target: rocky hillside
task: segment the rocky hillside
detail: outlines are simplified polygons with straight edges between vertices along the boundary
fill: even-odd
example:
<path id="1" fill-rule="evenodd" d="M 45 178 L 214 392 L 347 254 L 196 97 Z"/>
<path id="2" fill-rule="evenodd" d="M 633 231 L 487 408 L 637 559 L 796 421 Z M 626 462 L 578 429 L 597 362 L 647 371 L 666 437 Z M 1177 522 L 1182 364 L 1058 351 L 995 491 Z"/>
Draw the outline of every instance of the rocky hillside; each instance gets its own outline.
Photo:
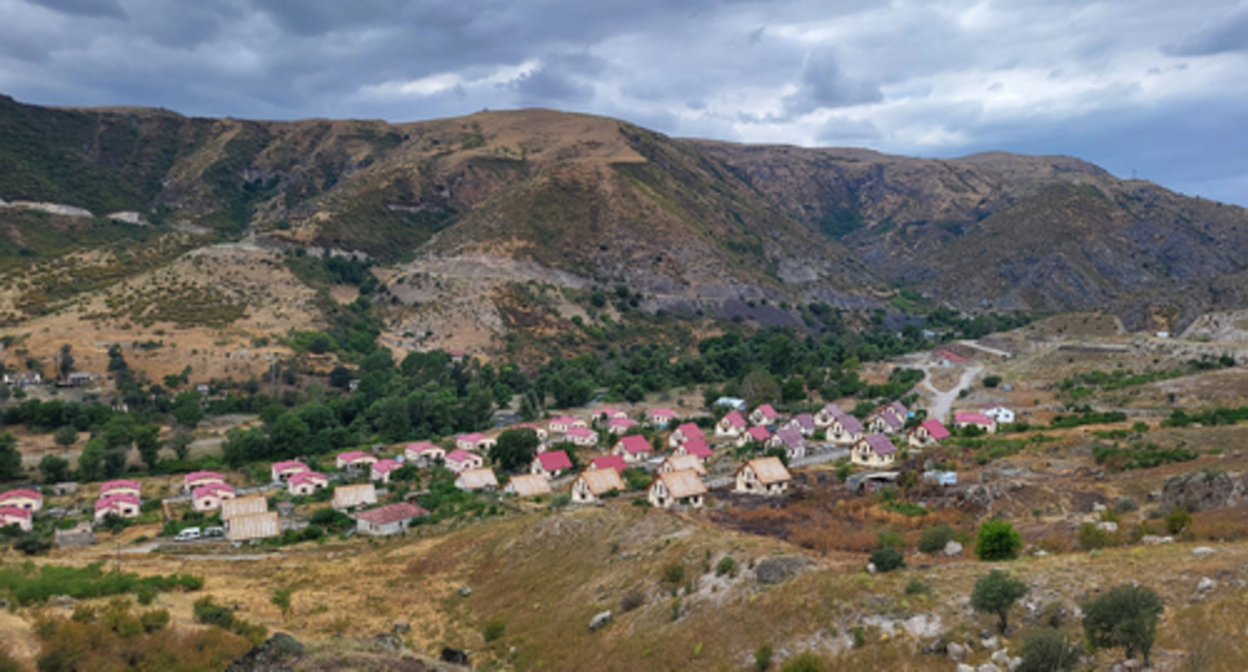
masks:
<path id="1" fill-rule="evenodd" d="M 1072 158 L 982 154 L 955 160 L 922 160 L 851 149 L 809 149 L 673 139 L 617 120 L 542 110 L 479 113 L 468 117 L 402 124 L 358 120 L 277 122 L 187 118 L 168 111 L 139 109 L 47 109 L 0 98 L 0 199 L 52 203 L 161 227 L 200 227 L 227 239 L 249 236 L 269 245 L 332 248 L 391 262 L 464 257 L 510 259 L 575 276 L 587 284 L 623 284 L 646 295 L 649 310 L 758 298 L 875 306 L 903 286 L 964 309 L 1052 311 L 1111 307 L 1132 327 L 1179 328 L 1210 308 L 1237 308 L 1248 302 L 1236 279 L 1248 249 L 1248 210 L 1181 196 L 1150 183 L 1119 180 L 1096 167 Z M 29 253 L 12 218 L 20 208 L 0 208 L 0 259 Z"/>

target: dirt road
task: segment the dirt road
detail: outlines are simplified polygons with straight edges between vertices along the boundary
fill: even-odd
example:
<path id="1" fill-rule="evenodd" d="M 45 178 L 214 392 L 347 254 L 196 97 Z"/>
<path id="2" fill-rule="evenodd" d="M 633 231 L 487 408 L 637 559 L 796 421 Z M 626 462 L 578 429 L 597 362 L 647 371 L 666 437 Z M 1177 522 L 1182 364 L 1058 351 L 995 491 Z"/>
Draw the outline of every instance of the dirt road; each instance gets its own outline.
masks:
<path id="1" fill-rule="evenodd" d="M 925 365 L 921 367 L 925 374 L 925 378 L 922 382 L 924 387 L 931 392 L 928 408 L 928 417 L 935 418 L 945 422 L 949 414 L 953 401 L 958 398 L 959 393 L 964 389 L 969 389 L 976 377 L 984 370 L 983 366 L 975 366 L 967 368 L 962 374 L 957 385 L 946 391 L 939 391 L 931 383 L 931 370 L 934 365 Z"/>

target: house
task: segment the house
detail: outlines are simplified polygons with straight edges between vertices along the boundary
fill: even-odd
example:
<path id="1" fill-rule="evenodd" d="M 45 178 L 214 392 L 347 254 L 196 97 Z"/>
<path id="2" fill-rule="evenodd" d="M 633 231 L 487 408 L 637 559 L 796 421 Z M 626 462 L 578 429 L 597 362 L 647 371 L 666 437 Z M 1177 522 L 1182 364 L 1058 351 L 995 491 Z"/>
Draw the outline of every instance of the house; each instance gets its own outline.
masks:
<path id="1" fill-rule="evenodd" d="M 972 362 L 969 358 L 965 357 L 946 349 L 940 349 L 933 351 L 932 356 L 941 366 L 946 367 L 956 364 L 968 364 Z"/>
<path id="2" fill-rule="evenodd" d="M 276 537 L 281 534 L 280 519 L 277 512 L 264 511 L 235 517 L 230 522 L 227 533 L 227 539 L 232 542 L 238 543 Z"/>
<path id="3" fill-rule="evenodd" d="M 713 452 L 703 439 L 693 439 L 682 444 L 673 451 L 673 455 L 691 455 L 699 459 L 699 461 L 704 462 L 713 456 Z"/>
<path id="4" fill-rule="evenodd" d="M 57 548 L 80 547 L 92 546 L 96 544 L 96 538 L 90 522 L 82 521 L 72 528 L 68 529 L 54 529 L 54 542 Z M 1 519 L 4 514 L 0 514 Z"/>
<path id="5" fill-rule="evenodd" d="M 629 430 L 637 425 L 637 421 L 624 417 L 622 418 L 612 418 L 607 424 L 608 432 L 614 435 L 620 435 L 624 434 Z"/>
<path id="6" fill-rule="evenodd" d="M 258 495 L 231 499 L 221 500 L 221 510 L 220 517 L 229 527 L 231 521 L 237 518 L 263 513 L 267 511 L 267 500 L 262 496 Z"/>
<path id="7" fill-rule="evenodd" d="M 220 508 L 223 500 L 235 498 L 235 488 L 225 484 L 212 483 L 195 489 L 192 494 L 193 510 L 200 512 L 213 511 Z"/>
<path id="8" fill-rule="evenodd" d="M 893 464 L 896 458 L 897 449 L 888 437 L 882 434 L 870 434 L 857 441 L 851 450 L 851 463 L 873 467 L 884 467 Z"/>
<path id="9" fill-rule="evenodd" d="M 829 403 L 813 415 L 817 427 L 822 428 L 828 428 L 838 416 L 845 415 L 843 411 L 833 403 Z"/>
<path id="10" fill-rule="evenodd" d="M 613 491 L 617 493 L 625 491 L 626 487 L 615 468 L 598 468 L 582 472 L 572 483 L 571 491 L 572 501 L 583 504 L 599 502 L 605 496 Z"/>
<path id="11" fill-rule="evenodd" d="M 297 473 L 312 471 L 306 464 L 297 460 L 288 460 L 274 463 L 271 468 L 271 477 L 273 483 L 286 483 L 290 477 Z"/>
<path id="12" fill-rule="evenodd" d="M 674 448 L 678 446 L 682 443 L 691 439 L 704 439 L 705 437 L 700 427 L 694 423 L 690 422 L 679 425 L 672 433 L 669 438 L 669 445 Z"/>
<path id="13" fill-rule="evenodd" d="M 652 455 L 652 445 L 641 435 L 630 435 L 619 440 L 612 449 L 612 454 L 622 456 L 625 462 L 629 464 L 635 464 L 643 462 Z"/>
<path id="14" fill-rule="evenodd" d="M 565 433 L 564 440 L 578 446 L 594 446 L 598 444 L 598 433 L 585 427 L 571 427 Z"/>
<path id="15" fill-rule="evenodd" d="M 98 525 L 107 515 L 112 514 L 124 518 L 137 518 L 140 514 L 141 503 L 139 497 L 123 494 L 115 494 L 102 497 L 96 502 L 94 512 L 94 520 Z"/>
<path id="16" fill-rule="evenodd" d="M 743 399 L 731 397 L 720 397 L 714 403 L 712 407 L 724 406 L 739 412 L 744 412 L 747 407 L 746 401 Z"/>
<path id="17" fill-rule="evenodd" d="M 532 462 L 530 468 L 531 474 L 544 476 L 549 479 L 559 477 L 563 472 L 572 468 L 572 462 L 564 450 L 542 452 L 536 456 Z"/>
<path id="18" fill-rule="evenodd" d="M 401 502 L 382 506 L 355 514 L 357 532 L 374 536 L 386 536 L 405 532 L 410 525 L 412 520 L 420 516 L 428 515 L 428 511 L 406 502 Z"/>
<path id="19" fill-rule="evenodd" d="M 419 442 L 410 444 L 405 447 L 404 454 L 405 460 L 410 463 L 423 467 L 427 467 L 445 459 L 446 455 L 446 450 L 430 442 Z"/>
<path id="20" fill-rule="evenodd" d="M 24 387 L 31 385 L 37 385 L 42 383 L 42 379 L 41 374 L 34 372 L 21 372 L 19 373 L 7 373 L 3 375 L 3 382 L 7 385 L 11 386 Z"/>
<path id="21" fill-rule="evenodd" d="M 201 487 L 210 483 L 225 483 L 225 479 L 219 474 L 215 472 L 205 471 L 198 471 L 189 473 L 184 476 L 184 491 L 191 492 L 197 487 Z"/>
<path id="22" fill-rule="evenodd" d="M 537 474 L 524 474 L 511 476 L 503 487 L 503 493 L 517 496 L 523 498 L 534 497 L 552 493 L 549 482 L 544 476 Z"/>
<path id="23" fill-rule="evenodd" d="M 452 349 L 447 352 L 452 363 L 462 363 L 467 358 L 468 354 L 466 350 L 460 349 Z"/>
<path id="24" fill-rule="evenodd" d="M 880 413 L 890 415 L 900 421 L 903 425 L 909 418 L 913 414 L 899 401 L 894 401 L 880 410 Z"/>
<path id="25" fill-rule="evenodd" d="M 107 481 L 100 486 L 100 494 L 101 497 L 111 494 L 128 494 L 137 497 L 141 496 L 141 487 L 138 482 L 128 479 L 116 479 Z"/>
<path id="26" fill-rule="evenodd" d="M 575 427 L 585 428 L 589 426 L 585 421 L 573 416 L 562 416 L 551 420 L 548 424 L 549 431 L 553 433 L 566 433 L 571 429 Z"/>
<path id="27" fill-rule="evenodd" d="M 798 431 L 804 436 L 812 436 L 816 430 L 816 424 L 812 415 L 807 413 L 803 413 L 795 416 L 784 425 L 785 428 L 794 429 Z"/>
<path id="28" fill-rule="evenodd" d="M 987 433 L 994 433 L 996 428 L 996 422 L 980 413 L 972 412 L 957 412 L 955 415 L 955 427 L 961 429 L 974 426 Z"/>
<path id="29" fill-rule="evenodd" d="M 33 530 L 32 515 L 32 511 L 28 509 L 14 506 L 0 505 L 0 527 L 6 527 L 12 525 L 17 525 L 19 529 L 25 532 L 29 532 Z"/>
<path id="30" fill-rule="evenodd" d="M 752 425 L 759 426 L 773 425 L 778 417 L 778 414 L 770 404 L 762 404 L 755 409 L 749 416 L 749 420 Z"/>
<path id="31" fill-rule="evenodd" d="M 707 471 L 703 465 L 702 461 L 693 455 L 686 454 L 682 455 L 672 455 L 663 460 L 656 469 L 656 473 L 665 473 L 673 471 L 693 470 L 701 476 L 707 475 Z"/>
<path id="32" fill-rule="evenodd" d="M 98 377 L 94 374 L 83 372 L 70 372 L 66 378 L 65 385 L 69 387 L 87 387 L 94 380 Z"/>
<path id="33" fill-rule="evenodd" d="M 663 407 L 651 409 L 648 415 L 649 422 L 654 426 L 660 428 L 665 428 L 670 422 L 676 418 L 676 412 L 671 409 Z"/>
<path id="34" fill-rule="evenodd" d="M 827 411 L 831 419 L 827 426 L 827 441 L 844 445 L 855 443 L 864 435 L 865 429 L 859 420 L 853 416 L 843 412 L 832 403 L 819 412 Z"/>
<path id="35" fill-rule="evenodd" d="M 445 456 L 444 464 L 447 468 L 456 473 L 460 473 L 469 469 L 481 468 L 484 464 L 484 458 L 477 454 L 460 449 L 456 449 Z"/>
<path id="36" fill-rule="evenodd" d="M 736 438 L 735 444 L 740 448 L 751 442 L 757 442 L 764 445 L 772 435 L 765 426 L 757 425 L 748 429 Z"/>
<path id="37" fill-rule="evenodd" d="M 784 449 L 787 457 L 790 461 L 805 458 L 807 447 L 805 437 L 796 429 L 786 428 L 778 431 L 765 445 L 768 449 L 780 448 Z"/>
<path id="38" fill-rule="evenodd" d="M 592 412 L 590 417 L 592 422 L 606 422 L 616 417 L 617 409 L 611 408 L 603 408 L 596 411 Z"/>
<path id="39" fill-rule="evenodd" d="M 669 508 L 676 505 L 686 505 L 698 508 L 703 505 L 705 495 L 707 491 L 696 471 L 689 469 L 657 474 L 647 491 L 647 498 L 653 507 L 662 508 Z"/>
<path id="40" fill-rule="evenodd" d="M 904 428 L 905 421 L 899 418 L 894 414 L 889 412 L 885 409 L 868 416 L 865 426 L 866 433 L 875 433 L 894 434 Z"/>
<path id="41" fill-rule="evenodd" d="M 308 496 L 314 494 L 316 490 L 324 488 L 328 486 L 328 476 L 317 472 L 307 471 L 305 472 L 299 472 L 291 476 L 287 481 L 288 493 L 294 496 Z"/>
<path id="42" fill-rule="evenodd" d="M 938 419 L 930 418 L 923 421 L 918 425 L 911 429 L 908 435 L 908 443 L 914 447 L 921 447 L 935 443 L 950 437 L 950 433 Z"/>
<path id="43" fill-rule="evenodd" d="M 720 436 L 737 437 L 746 430 L 747 424 L 745 420 L 738 411 L 731 411 L 717 422 L 715 428 L 715 435 Z"/>
<path id="44" fill-rule="evenodd" d="M 771 495 L 781 495 L 785 493 L 792 479 L 791 473 L 787 469 L 779 458 L 772 456 L 746 461 L 734 474 L 734 490 L 741 493 Z"/>
<path id="45" fill-rule="evenodd" d="M 335 488 L 333 493 L 332 508 L 342 511 L 356 509 L 377 504 L 376 488 L 372 482 L 362 484 L 348 485 L 341 485 Z"/>
<path id="46" fill-rule="evenodd" d="M 1015 412 L 1011 409 L 1000 404 L 991 404 L 983 407 L 981 410 L 982 415 L 993 420 L 996 424 L 1009 424 L 1015 422 Z"/>
<path id="47" fill-rule="evenodd" d="M 28 488 L 18 488 L 0 493 L 0 506 L 6 506 L 24 509 L 32 512 L 37 512 L 41 510 L 42 506 L 42 494 L 38 491 Z M 138 493 L 133 493 L 137 496 Z"/>
<path id="48" fill-rule="evenodd" d="M 365 467 L 369 467 L 376 462 L 378 458 L 362 451 L 355 450 L 341 453 L 336 456 L 336 468 L 340 470 L 345 469 L 351 469 Z"/>
<path id="49" fill-rule="evenodd" d="M 493 471 L 487 468 L 475 468 L 460 472 L 454 482 L 455 487 L 463 491 L 488 490 L 496 490 L 499 484 Z"/>
<path id="50" fill-rule="evenodd" d="M 384 483 L 389 484 L 391 473 L 402 467 L 402 463 L 396 461 L 391 459 L 381 459 L 371 465 L 370 472 L 370 480 L 377 481 L 379 480 Z"/>
<path id="51" fill-rule="evenodd" d="M 498 443 L 495 439 L 479 433 L 469 433 L 471 434 L 460 435 L 456 440 L 456 447 L 463 450 L 483 451 L 487 451 Z"/>
<path id="52" fill-rule="evenodd" d="M 622 474 L 627 467 L 624 457 L 620 455 L 612 454 L 610 455 L 598 457 L 593 459 L 588 467 L 588 470 L 607 469 L 614 469 L 618 474 Z"/>
<path id="53" fill-rule="evenodd" d="M 539 441 L 545 441 L 548 436 L 548 432 L 546 429 L 530 423 L 524 423 L 522 424 L 518 424 L 511 427 L 509 429 L 517 430 L 528 429 L 534 431 Z"/>

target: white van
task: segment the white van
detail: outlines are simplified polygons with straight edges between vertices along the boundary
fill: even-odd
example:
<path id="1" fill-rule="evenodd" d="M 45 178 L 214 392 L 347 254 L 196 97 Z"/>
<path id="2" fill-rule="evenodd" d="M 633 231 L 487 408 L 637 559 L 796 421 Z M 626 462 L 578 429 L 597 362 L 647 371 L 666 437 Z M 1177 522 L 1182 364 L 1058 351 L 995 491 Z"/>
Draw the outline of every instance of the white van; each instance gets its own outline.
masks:
<path id="1" fill-rule="evenodd" d="M 196 527 L 182 529 L 174 538 L 175 541 L 187 541 L 199 539 L 202 535 L 200 528 Z"/>

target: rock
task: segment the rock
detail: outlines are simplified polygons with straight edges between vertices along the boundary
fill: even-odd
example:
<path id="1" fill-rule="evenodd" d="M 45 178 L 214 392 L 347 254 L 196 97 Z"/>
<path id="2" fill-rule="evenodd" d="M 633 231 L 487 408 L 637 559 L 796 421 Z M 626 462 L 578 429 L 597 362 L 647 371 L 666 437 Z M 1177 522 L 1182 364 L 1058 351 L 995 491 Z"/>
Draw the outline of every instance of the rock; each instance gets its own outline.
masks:
<path id="1" fill-rule="evenodd" d="M 1096 529 L 1111 532 L 1116 532 L 1118 528 L 1117 522 L 1109 521 L 1103 521 L 1096 523 Z"/>
<path id="2" fill-rule="evenodd" d="M 1008 653 L 1005 649 L 999 649 L 994 651 L 990 658 L 991 662 L 995 663 L 995 664 L 1008 666 L 1010 660 Z"/>
<path id="3" fill-rule="evenodd" d="M 963 552 L 963 545 L 956 541 L 950 540 L 946 545 L 943 552 L 946 557 L 960 557 Z"/>
<path id="4" fill-rule="evenodd" d="M 1200 558 L 1204 558 L 1214 554 L 1216 552 L 1212 547 L 1203 546 L 1193 549 L 1192 553 L 1195 557 Z"/>
<path id="5" fill-rule="evenodd" d="M 302 644 L 287 633 L 277 633 L 253 648 L 226 668 L 226 672 L 286 672 L 294 669 L 294 665 L 302 655 L 304 650 Z"/>
<path id="6" fill-rule="evenodd" d="M 1106 511 L 1107 507 L 1103 504 L 1098 502 L 1094 502 L 1092 506 L 1092 512 L 1096 513 L 1100 513 Z"/>
<path id="7" fill-rule="evenodd" d="M 1139 660 L 1135 659 L 1128 659 L 1122 662 L 1122 667 L 1129 670 L 1134 669 L 1139 669 L 1143 668 L 1143 662 Z"/>
<path id="8" fill-rule="evenodd" d="M 402 641 L 396 635 L 388 633 L 383 633 L 375 636 L 373 645 L 375 649 L 395 653 L 401 651 L 403 647 Z"/>
<path id="9" fill-rule="evenodd" d="M 47 601 L 50 606 L 58 606 L 63 607 L 68 610 L 72 610 L 78 602 L 75 599 L 66 595 L 59 596 L 54 596 Z"/>
<path id="10" fill-rule="evenodd" d="M 411 628 L 409 623 L 404 621 L 398 621 L 394 623 L 393 629 L 394 633 L 399 635 L 404 634 L 410 632 Z"/>
<path id="11" fill-rule="evenodd" d="M 1001 669 L 996 665 L 992 663 L 985 663 L 975 668 L 977 672 L 1001 672 Z"/>
<path id="12" fill-rule="evenodd" d="M 958 672 L 975 672 L 975 668 L 969 665 L 958 663 L 956 670 Z"/>
<path id="13" fill-rule="evenodd" d="M 1049 553 L 1042 549 L 1037 549 L 1032 555 L 1039 558 L 1048 557 Z"/>
<path id="14" fill-rule="evenodd" d="M 1203 593 L 1213 590 L 1217 585 L 1216 581 L 1208 577 L 1202 577 L 1198 583 L 1196 589 L 1198 592 Z"/>
<path id="15" fill-rule="evenodd" d="M 1180 506 L 1186 507 L 1190 511 L 1217 509 L 1237 504 L 1243 497 L 1245 490 L 1244 478 L 1231 475 L 1225 472 L 1218 473 L 1206 470 L 1168 478 L 1163 485 L 1160 508 L 1165 514 Z"/>
<path id="16" fill-rule="evenodd" d="M 966 660 L 968 653 L 967 649 L 963 645 L 956 643 L 949 643 L 946 648 L 946 652 L 949 660 L 956 663 L 960 663 Z"/>
<path id="17" fill-rule="evenodd" d="M 803 556 L 783 556 L 779 557 L 767 558 L 759 562 L 755 570 L 756 577 L 759 582 L 765 584 L 776 584 L 781 583 L 790 578 L 800 571 L 814 564 L 812 560 Z"/>
<path id="18" fill-rule="evenodd" d="M 876 565 L 872 562 L 868 562 L 866 567 L 866 571 L 870 574 L 877 574 L 877 569 Z"/>
<path id="19" fill-rule="evenodd" d="M 466 651 L 448 647 L 444 647 L 440 654 L 440 661 L 460 665 L 469 665 L 468 655 Z"/>
<path id="20" fill-rule="evenodd" d="M 1174 538 L 1171 536 L 1146 535 L 1141 538 L 1141 543 L 1148 545 L 1158 545 L 1174 543 Z"/>
<path id="21" fill-rule="evenodd" d="M 981 639 L 981 644 L 985 649 L 996 650 L 1000 648 L 1000 643 L 997 637 L 993 636 Z"/>
<path id="22" fill-rule="evenodd" d="M 606 626 L 612 620 L 612 612 L 608 610 L 599 613 L 592 617 L 588 626 L 590 632 L 593 632 Z"/>
<path id="23" fill-rule="evenodd" d="M 467 586 L 463 586 L 459 591 L 459 595 L 462 597 L 468 597 L 473 594 L 473 590 Z"/>

